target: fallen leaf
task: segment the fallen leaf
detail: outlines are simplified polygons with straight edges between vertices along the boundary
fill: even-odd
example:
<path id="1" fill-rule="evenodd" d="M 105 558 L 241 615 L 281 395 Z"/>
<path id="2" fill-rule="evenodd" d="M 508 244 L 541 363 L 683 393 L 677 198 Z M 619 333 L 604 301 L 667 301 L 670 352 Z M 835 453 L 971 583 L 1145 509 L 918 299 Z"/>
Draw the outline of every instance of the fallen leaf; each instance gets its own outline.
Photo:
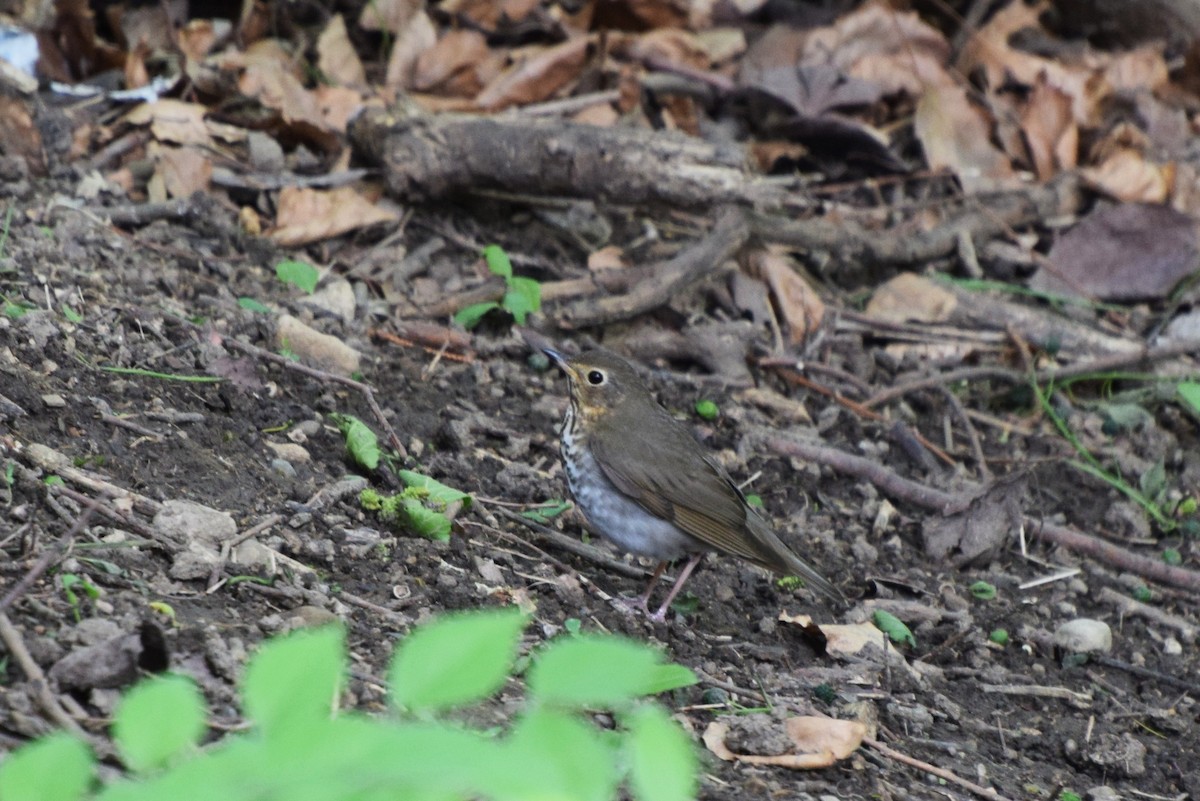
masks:
<path id="1" fill-rule="evenodd" d="M 515 105 L 523 105 L 548 99 L 561 89 L 576 79 L 586 60 L 587 52 L 591 42 L 591 37 L 580 37 L 545 48 L 535 47 L 514 54 L 514 63 L 488 84 L 475 99 L 481 109 L 495 111 Z"/>
<path id="2" fill-rule="evenodd" d="M 1023 474 L 1015 474 L 996 481 L 978 491 L 963 508 L 954 510 L 944 515 L 927 515 L 923 521 L 922 532 L 926 554 L 938 563 L 948 562 L 958 568 L 987 563 L 1005 544 L 1013 539 L 1021 524 L 1023 506 L 1027 493 L 1027 485 Z"/>
<path id="3" fill-rule="evenodd" d="M 423 13 L 424 5 L 423 0 L 372 0 L 363 5 L 358 22 L 360 28 L 369 31 L 385 31 L 395 34 L 400 34 L 411 20 L 419 13 Z"/>
<path id="4" fill-rule="evenodd" d="M 609 245 L 590 253 L 587 260 L 587 269 L 592 270 L 618 269 L 629 267 L 623 248 L 616 245 Z"/>
<path id="5" fill-rule="evenodd" d="M 1159 299 L 1166 296 L 1181 281 L 1196 271 L 1199 256 L 1196 220 L 1167 206 L 1136 203 L 1125 203 L 1094 212 L 1068 231 L 1053 245 L 1047 257 L 1049 264 L 1041 268 L 1031 279 L 1030 286 L 1040 291 L 1105 300 Z"/>
<path id="6" fill-rule="evenodd" d="M 143 103 L 136 106 L 124 117 L 127 123 L 137 126 L 148 124 L 155 139 L 161 142 L 168 142 L 181 145 L 195 145 L 206 146 L 210 145 L 209 134 L 204 119 L 207 109 L 204 105 L 166 98 L 149 103 Z"/>
<path id="7" fill-rule="evenodd" d="M 161 176 L 166 197 L 187 197 L 196 192 L 208 190 L 211 181 L 212 164 L 205 152 L 195 147 L 174 147 L 153 143 L 148 152 L 155 160 L 157 173 Z"/>
<path id="8" fill-rule="evenodd" d="M 754 269 L 766 282 L 771 291 L 778 314 L 785 324 L 788 332 L 787 343 L 790 347 L 796 346 L 818 330 L 823 320 L 825 308 L 823 302 L 806 280 L 794 269 L 790 259 L 778 250 L 759 251 L 750 257 Z"/>
<path id="9" fill-rule="evenodd" d="M 915 130 L 931 170 L 949 170 L 957 177 L 965 193 L 971 194 L 1019 185 L 1007 156 L 990 143 L 991 126 L 983 111 L 970 102 L 964 89 L 957 85 L 929 86 L 917 104 L 914 121 Z"/>
<path id="10" fill-rule="evenodd" d="M 437 92 L 444 95 L 471 96 L 477 94 L 482 84 L 475 68 L 490 55 L 485 36 L 477 31 L 460 29 L 447 32 L 436 43 L 419 54 L 415 61 L 412 76 L 412 88 L 421 92 Z"/>
<path id="11" fill-rule="evenodd" d="M 289 186 L 282 189 L 279 196 L 276 226 L 270 233 L 271 239 L 282 246 L 293 247 L 336 236 L 349 231 L 383 222 L 395 222 L 399 216 L 370 202 L 353 188 L 343 187 L 327 191 Z"/>
<path id="12" fill-rule="evenodd" d="M 1080 175 L 1090 187 L 1115 199 L 1127 202 L 1162 203 L 1170 197 L 1174 181 L 1174 164 L 1159 165 L 1148 161 L 1142 153 L 1130 148 L 1123 148 L 1111 154 L 1100 164 L 1079 169 Z"/>
<path id="13" fill-rule="evenodd" d="M 201 61 L 211 52 L 217 42 L 228 36 L 232 29 L 231 23 L 227 20 L 196 19 L 190 21 L 177 32 L 177 46 L 189 61 Z"/>
<path id="14" fill-rule="evenodd" d="M 826 768 L 854 752 L 860 745 L 867 732 L 866 725 L 856 721 L 843 721 L 831 718 L 797 717 L 786 721 L 783 728 L 796 746 L 797 753 L 765 755 L 739 754 L 729 749 L 724 742 L 731 725 L 723 720 L 712 721 L 705 730 L 701 738 L 709 751 L 722 760 L 807 770 Z"/>
<path id="15" fill-rule="evenodd" d="M 1047 181 L 1060 171 L 1072 169 L 1076 166 L 1079 140 L 1079 130 L 1071 112 L 1071 99 L 1061 90 L 1048 84 L 1042 76 L 1030 94 L 1021 114 L 1021 125 L 1038 180 Z"/>
<path id="16" fill-rule="evenodd" d="M 900 273 L 876 289 L 864 311 L 868 317 L 885 322 L 898 323 L 912 322 L 931 323 L 943 322 L 950 317 L 958 303 L 952 293 L 926 277 L 913 273 Z"/>
<path id="17" fill-rule="evenodd" d="M 317 66 L 324 76 L 343 86 L 360 86 L 366 83 L 365 70 L 349 38 L 343 16 L 335 13 L 318 36 L 316 45 L 318 57 Z"/>
<path id="18" fill-rule="evenodd" d="M 421 11 L 412 17 L 408 24 L 397 34 L 388 63 L 385 82 L 388 87 L 408 89 L 413 87 L 415 66 L 420 55 L 434 46 L 437 41 L 437 30 L 426 11 Z"/>

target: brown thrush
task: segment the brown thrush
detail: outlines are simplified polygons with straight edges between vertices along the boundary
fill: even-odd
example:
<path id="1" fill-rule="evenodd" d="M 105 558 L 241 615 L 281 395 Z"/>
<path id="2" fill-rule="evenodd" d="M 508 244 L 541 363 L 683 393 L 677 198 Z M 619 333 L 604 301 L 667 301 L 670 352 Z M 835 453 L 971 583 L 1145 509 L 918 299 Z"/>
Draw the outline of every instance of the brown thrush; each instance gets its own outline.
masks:
<path id="1" fill-rule="evenodd" d="M 712 551 L 732 555 L 781 574 L 803 577 L 809 586 L 836 602 L 845 602 L 840 592 L 814 569 L 795 555 L 751 508 L 723 468 L 710 457 L 685 427 L 658 404 L 627 362 L 607 351 L 593 350 L 569 360 L 553 349 L 543 350 L 569 378 L 570 402 L 561 433 L 561 449 L 570 490 L 592 528 L 625 551 L 661 560 L 638 604 L 644 612 L 656 582 L 669 562 L 689 556 L 666 599 L 651 618 L 659 621 L 705 552 Z"/>

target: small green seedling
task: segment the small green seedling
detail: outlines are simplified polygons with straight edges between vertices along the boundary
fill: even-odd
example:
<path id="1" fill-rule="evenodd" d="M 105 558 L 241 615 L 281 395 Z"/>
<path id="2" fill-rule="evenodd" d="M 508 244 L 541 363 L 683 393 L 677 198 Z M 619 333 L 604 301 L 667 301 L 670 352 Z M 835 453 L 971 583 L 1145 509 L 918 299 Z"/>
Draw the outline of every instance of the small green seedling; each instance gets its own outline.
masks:
<path id="1" fill-rule="evenodd" d="M 355 416 L 342 414 L 331 414 L 330 418 L 338 427 L 344 437 L 347 451 L 356 464 L 370 471 L 377 469 L 382 455 L 377 436 L 368 426 Z"/>
<path id="2" fill-rule="evenodd" d="M 994 629 L 989 635 L 989 640 L 992 642 L 1002 646 L 1006 645 L 1009 641 L 1009 633 L 1004 629 Z"/>
<path id="3" fill-rule="evenodd" d="M 988 582 L 980 580 L 970 585 L 969 592 L 978 600 L 991 600 L 995 598 L 997 593 L 996 588 Z"/>
<path id="4" fill-rule="evenodd" d="M 80 594 L 91 600 L 96 600 L 102 595 L 101 590 L 92 583 L 88 577 L 65 572 L 59 576 L 64 596 L 71 608 L 76 622 L 80 621 L 82 617 L 81 609 L 82 601 Z"/>
<path id="5" fill-rule="evenodd" d="M 377 512 L 387 522 L 406 526 L 421 536 L 438 541 L 447 541 L 450 537 L 452 526 L 447 510 L 450 505 L 460 503 L 468 507 L 473 500 L 469 494 L 443 484 L 427 476 L 412 471 L 402 470 L 396 473 L 406 485 L 406 489 L 399 494 L 388 496 L 383 495 L 372 489 L 364 489 L 358 497 L 363 508 Z"/>
<path id="6" fill-rule="evenodd" d="M 877 609 L 873 616 L 873 623 L 879 629 L 894 643 L 916 646 L 915 638 L 910 629 L 896 616 L 882 609 Z"/>
<path id="7" fill-rule="evenodd" d="M 256 313 L 265 314 L 271 314 L 271 309 L 261 302 L 254 298 L 243 296 L 238 298 L 238 305 L 242 309 Z"/>
<path id="8" fill-rule="evenodd" d="M 719 408 L 717 404 L 711 400 L 704 399 L 696 402 L 695 407 L 696 414 L 701 418 L 707 421 L 715 420 L 719 415 Z"/>
<path id="9" fill-rule="evenodd" d="M 529 314 L 539 312 L 541 303 L 541 286 L 536 280 L 514 275 L 511 262 L 506 252 L 499 245 L 489 245 L 481 252 L 490 272 L 505 279 L 506 292 L 499 303 L 490 301 L 471 305 L 462 309 L 454 315 L 454 320 L 467 329 L 474 328 L 486 314 L 494 309 L 502 309 L 510 314 L 518 325 L 524 325 Z"/>

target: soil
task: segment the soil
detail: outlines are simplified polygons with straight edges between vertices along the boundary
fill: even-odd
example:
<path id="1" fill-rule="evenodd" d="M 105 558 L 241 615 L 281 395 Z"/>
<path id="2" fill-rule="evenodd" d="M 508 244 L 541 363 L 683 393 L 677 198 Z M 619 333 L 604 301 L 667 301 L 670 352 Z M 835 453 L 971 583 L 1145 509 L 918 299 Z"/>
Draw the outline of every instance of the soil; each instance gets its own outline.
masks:
<path id="1" fill-rule="evenodd" d="M 802 590 L 783 591 L 767 573 L 728 558 L 708 558 L 687 587 L 694 609 L 658 625 L 605 599 L 640 592 L 643 583 L 560 548 L 502 513 L 566 495 L 556 432 L 566 406 L 566 384 L 504 323 L 474 335 L 474 354 L 464 360 L 371 336 L 388 318 L 371 285 L 357 281 L 350 320 L 312 304 L 273 274 L 280 253 L 222 229 L 228 209 L 191 225 L 158 223 L 134 231 L 115 231 L 86 208 L 55 206 L 50 183 L 29 185 L 16 203 L 0 264 L 0 290 L 9 303 L 32 307 L 20 316 L 0 316 L 0 394 L 13 403 L 0 418 L 0 456 L 13 478 L 0 504 L 5 593 L 68 533 L 69 546 L 7 612 L 36 662 L 49 671 L 74 649 L 152 624 L 164 634 L 168 664 L 199 679 L 218 721 L 236 723 L 235 678 L 245 655 L 269 635 L 334 616 L 346 623 L 356 673 L 347 696 L 364 709 L 383 710 L 380 682 L 392 647 L 412 626 L 444 611 L 518 603 L 533 611 L 526 644 L 532 648 L 577 618 L 584 631 L 609 631 L 656 643 L 703 680 L 668 699 L 697 737 L 714 718 L 770 701 L 771 712 L 735 715 L 734 750 L 770 749 L 778 717 L 800 711 L 866 721 L 876 741 L 1010 798 L 1053 798 L 1065 789 L 1092 797 L 1200 798 L 1200 667 L 1194 638 L 1169 620 L 1126 615 L 1106 590 L 1125 598 L 1142 580 L 1028 537 L 1024 554 L 1014 537 L 965 568 L 929 557 L 922 538 L 927 513 L 886 498 L 865 482 L 748 447 L 743 433 L 752 425 L 806 429 L 832 446 L 870 457 L 915 480 L 947 488 L 961 478 L 917 465 L 889 437 L 889 426 L 860 419 L 824 396 L 799 394 L 763 372 L 755 380 L 801 401 L 815 422 L 806 426 L 742 401 L 737 390 L 706 379 L 692 364 L 649 365 L 648 380 L 666 407 L 689 422 L 740 482 L 747 479 L 782 537 L 853 599 L 849 610 L 827 609 Z M 383 492 L 399 487 L 388 468 L 370 474 L 353 465 L 330 413 L 353 414 L 383 434 L 361 391 L 230 346 L 237 339 L 273 353 L 275 320 L 284 311 L 360 352 L 360 368 L 408 453 L 402 464 L 474 495 L 445 544 L 393 530 L 362 508 L 344 480 L 360 476 Z M 77 531 L 82 503 L 47 486 L 29 448 L 51 447 L 76 467 L 159 503 L 189 501 L 230 515 L 239 533 L 276 514 L 280 520 L 253 537 L 274 555 L 265 566 L 227 565 L 186 579 L 153 513 L 135 503 L 122 524 L 96 515 Z M 980 428 L 993 471 L 1029 475 L 1025 511 L 1156 554 L 1169 545 L 1195 563 L 1194 540 L 1154 539 L 1143 515 L 1113 490 L 1062 465 L 1063 444 L 1045 426 L 1030 435 Z M 805 773 L 707 759 L 701 798 L 963 798 L 969 791 L 866 746 L 832 767 Z M 780 613 L 810 613 L 818 624 L 868 621 L 877 607 L 891 610 L 911 626 L 916 639 L 889 668 L 881 654 L 830 657 L 801 626 L 780 621 Z M 466 230 L 526 258 L 562 259 L 533 222 L 494 213 L 489 222 L 457 207 L 419 210 L 404 236 L 411 250 L 437 229 Z M 1163 460 L 1174 477 L 1199 453 L 1196 423 L 1163 408 L 1146 428 L 1107 440 L 1131 465 Z M 14 660 L 6 658 L 0 678 L 0 749 L 51 727 L 31 706 L 32 689 Z M 1054 630 L 1076 618 L 1096 618 L 1112 628 L 1110 663 L 1077 664 L 1055 649 Z M 913 427 L 941 444 L 948 411 L 937 393 L 892 408 Z M 99 733 L 116 695 L 85 681 L 70 695 Z M 1152 607 L 1197 625 L 1196 598 L 1154 585 Z M 867 342 L 842 343 L 864 382 L 887 380 Z M 453 247 L 436 275 L 475 281 L 476 253 Z M 85 576 L 100 592 L 71 604 L 61 585 L 63 575 Z M 179 376 L 233 375 L 218 384 L 106 371 L 111 366 Z M 572 539 L 586 536 L 579 515 L 570 511 L 548 524 Z M 699 398 L 715 400 L 723 413 L 710 423 L 691 413 Z M 594 330 L 595 340 L 550 334 L 568 350 L 605 337 Z M 978 581 L 996 587 L 995 599 L 976 599 L 969 588 Z M 1064 567 L 1079 568 L 1075 575 L 1022 588 Z M 242 296 L 268 305 L 271 315 L 242 307 Z M 104 497 L 69 477 L 65 486 L 92 497 Z M 1095 413 L 1083 409 L 1075 420 L 1099 428 Z M 1006 646 L 988 640 L 997 628 L 1010 633 Z"/>

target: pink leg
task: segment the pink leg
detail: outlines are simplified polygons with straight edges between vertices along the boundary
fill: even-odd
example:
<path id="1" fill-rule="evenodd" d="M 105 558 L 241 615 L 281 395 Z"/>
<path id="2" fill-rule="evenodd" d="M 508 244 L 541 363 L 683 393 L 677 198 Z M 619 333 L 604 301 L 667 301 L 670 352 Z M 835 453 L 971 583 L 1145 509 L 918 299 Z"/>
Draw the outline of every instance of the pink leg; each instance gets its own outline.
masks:
<path id="1" fill-rule="evenodd" d="M 704 553 L 698 553 L 689 558 L 665 600 L 656 612 L 650 615 L 650 619 L 659 622 L 665 621 L 666 612 L 672 602 L 703 557 Z M 650 597 L 648 592 L 643 604 Z"/>
<path id="2" fill-rule="evenodd" d="M 633 609 L 634 608 L 638 609 L 644 613 L 649 614 L 648 603 L 659 579 L 667 567 L 668 563 L 664 561 L 658 564 L 644 591 L 638 598 L 634 599 L 622 598 L 616 599 L 616 602 L 622 606 Z"/>

